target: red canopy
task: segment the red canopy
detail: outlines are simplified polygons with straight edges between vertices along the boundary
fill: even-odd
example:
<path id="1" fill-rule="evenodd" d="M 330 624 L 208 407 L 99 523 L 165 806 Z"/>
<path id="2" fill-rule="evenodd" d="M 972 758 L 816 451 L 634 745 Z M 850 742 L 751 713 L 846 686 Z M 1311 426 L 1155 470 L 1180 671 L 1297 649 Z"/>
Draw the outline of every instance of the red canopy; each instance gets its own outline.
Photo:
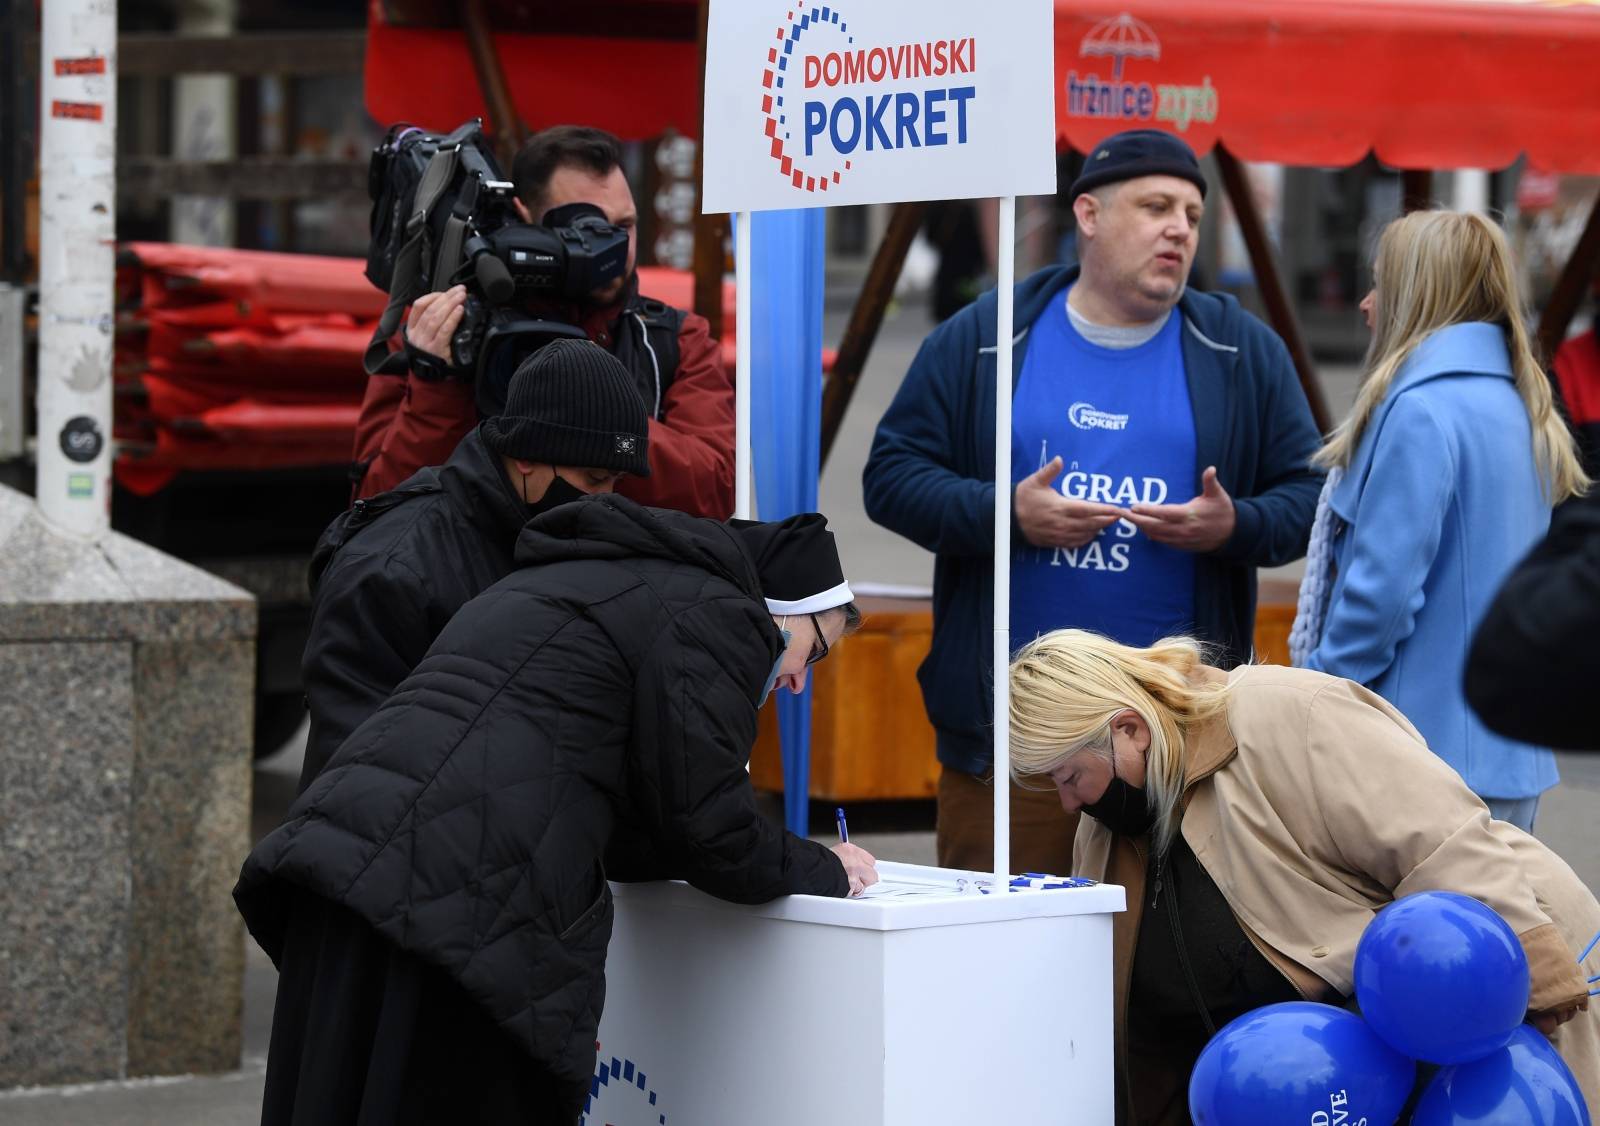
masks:
<path id="1" fill-rule="evenodd" d="M 588 0 L 581 19 L 575 18 L 567 0 L 491 5 L 489 22 L 514 103 L 525 125 L 534 130 L 565 122 L 600 126 L 627 140 L 652 139 L 671 129 L 688 136 L 698 136 L 698 46 L 693 35 L 695 0 Z M 365 96 L 368 112 L 381 123 L 410 122 L 443 132 L 475 116 L 490 120 L 463 32 L 459 27 L 399 26 L 389 21 L 382 0 L 369 0 L 368 40 L 365 61 Z M 572 33 L 604 23 L 622 32 L 633 26 L 678 31 L 686 19 L 690 37 L 656 38 Z M 654 8 L 673 19 L 643 20 L 639 14 Z M 616 18 L 607 22 L 606 9 L 615 9 Z"/>
<path id="2" fill-rule="evenodd" d="M 1402 168 L 1506 167 L 1524 151 L 1540 169 L 1600 174 L 1600 7 L 1560 0 L 1277 0 L 1131 0 L 1111 9 L 1095 0 L 1056 0 L 1057 135 L 1082 153 L 1120 128 L 1152 126 L 1178 133 L 1203 154 L 1219 141 L 1241 159 L 1303 165 L 1348 166 L 1372 151 L 1385 163 Z"/>
<path id="3" fill-rule="evenodd" d="M 1168 0 L 1056 0 L 1056 113 L 1060 141 L 1084 152 L 1111 131 L 1145 125 L 1176 131 L 1203 153 L 1220 140 L 1241 159 L 1345 167 L 1373 151 L 1390 165 L 1409 168 L 1504 167 L 1525 152 L 1539 169 L 1600 174 L 1600 7 L 1592 0 Z M 500 30 L 495 37 L 519 111 L 531 128 L 572 120 L 598 124 L 628 138 L 654 137 L 668 128 L 697 136 L 697 46 L 691 38 L 616 38 L 550 33 L 555 21 L 540 13 L 541 35 Z M 387 23 L 378 0 L 372 0 L 366 68 L 367 109 L 383 123 L 406 119 L 441 130 L 486 112 L 462 33 L 458 28 L 400 28 Z M 637 11 L 692 7 L 695 0 L 589 0 L 591 28 L 609 6 L 629 3 Z"/>

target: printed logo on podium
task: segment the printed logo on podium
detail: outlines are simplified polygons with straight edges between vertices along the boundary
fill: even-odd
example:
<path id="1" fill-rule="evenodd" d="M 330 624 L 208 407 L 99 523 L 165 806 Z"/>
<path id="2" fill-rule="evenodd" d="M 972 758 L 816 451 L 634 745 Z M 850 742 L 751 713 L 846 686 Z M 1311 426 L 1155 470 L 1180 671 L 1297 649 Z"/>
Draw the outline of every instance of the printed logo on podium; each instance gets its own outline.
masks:
<path id="1" fill-rule="evenodd" d="M 598 1063 L 578 1126 L 668 1126 L 668 1117 L 658 1098 L 658 1093 L 647 1084 L 646 1074 L 631 1060 L 613 1057 Z"/>

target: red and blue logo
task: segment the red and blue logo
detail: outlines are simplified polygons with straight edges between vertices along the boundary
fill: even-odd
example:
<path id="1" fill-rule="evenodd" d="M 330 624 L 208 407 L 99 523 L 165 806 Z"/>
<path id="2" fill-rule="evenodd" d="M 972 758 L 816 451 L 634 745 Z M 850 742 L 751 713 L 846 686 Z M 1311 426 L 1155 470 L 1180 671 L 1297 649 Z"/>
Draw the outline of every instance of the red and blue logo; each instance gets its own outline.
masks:
<path id="1" fill-rule="evenodd" d="M 967 143 L 969 103 L 976 97 L 976 86 L 935 84 L 918 89 L 859 94 L 851 88 L 891 81 L 901 83 L 975 73 L 976 41 L 975 37 L 882 45 L 856 41 L 857 36 L 836 7 L 798 0 L 777 29 L 761 72 L 763 129 L 779 173 L 798 191 L 825 192 L 851 170 L 855 153 Z"/>
<path id="2" fill-rule="evenodd" d="M 607 1062 L 598 1062 L 578 1126 L 667 1126 L 667 1115 L 659 1104 L 657 1092 L 647 1084 L 646 1074 L 631 1060 L 613 1057 Z"/>

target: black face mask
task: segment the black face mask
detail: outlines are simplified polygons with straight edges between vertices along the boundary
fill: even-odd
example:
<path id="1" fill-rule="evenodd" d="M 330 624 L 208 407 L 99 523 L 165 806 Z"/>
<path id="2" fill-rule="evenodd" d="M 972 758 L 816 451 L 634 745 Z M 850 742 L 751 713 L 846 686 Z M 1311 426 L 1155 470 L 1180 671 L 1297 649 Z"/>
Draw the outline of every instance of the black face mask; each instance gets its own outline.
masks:
<path id="1" fill-rule="evenodd" d="M 1155 814 L 1149 805 L 1145 791 L 1126 782 L 1116 775 L 1114 757 L 1112 763 L 1113 776 L 1105 792 L 1097 802 L 1081 807 L 1081 812 L 1092 817 L 1114 833 L 1130 837 L 1146 835 L 1155 823 Z"/>
<path id="2" fill-rule="evenodd" d="M 556 507 L 581 499 L 588 495 L 557 474 L 553 478 L 543 495 L 536 501 L 528 502 L 526 496 L 526 476 L 522 480 L 523 497 L 530 519 Z"/>

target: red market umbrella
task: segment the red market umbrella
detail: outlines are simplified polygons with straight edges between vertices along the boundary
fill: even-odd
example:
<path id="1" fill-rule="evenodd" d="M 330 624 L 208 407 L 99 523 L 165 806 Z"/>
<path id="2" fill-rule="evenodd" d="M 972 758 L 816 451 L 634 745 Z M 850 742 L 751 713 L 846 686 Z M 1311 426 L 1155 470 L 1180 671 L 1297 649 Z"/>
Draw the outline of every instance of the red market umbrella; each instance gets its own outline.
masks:
<path id="1" fill-rule="evenodd" d="M 1524 153 L 1541 170 L 1600 175 L 1600 4 L 1570 0 L 1358 0 L 1287 2 L 1280 0 L 1127 0 L 1119 13 L 1094 0 L 1056 0 L 1056 117 L 1059 143 L 1087 154 L 1101 138 L 1126 128 L 1153 127 L 1175 132 L 1203 154 L 1220 141 L 1239 159 L 1316 166 L 1349 166 L 1372 152 L 1390 166 L 1415 169 L 1504 168 Z"/>
<path id="2" fill-rule="evenodd" d="M 1169 0 L 1056 0 L 1056 112 L 1059 143 L 1085 152 L 1107 134 L 1130 127 L 1164 128 L 1182 135 L 1202 154 L 1219 141 L 1244 160 L 1346 167 L 1373 151 L 1388 164 L 1406 168 L 1505 167 L 1524 152 L 1539 169 L 1600 175 L 1600 6 L 1590 0 Z M 572 120 L 597 124 L 630 139 L 654 137 L 669 129 L 697 137 L 698 72 L 693 0 L 596 0 L 581 6 L 550 0 L 489 0 L 489 20 L 518 111 L 531 129 Z M 442 130 L 487 112 L 462 32 L 448 4 L 371 0 L 366 75 L 367 108 L 381 122 L 407 120 Z"/>
<path id="3" fill-rule="evenodd" d="M 696 137 L 700 83 L 697 40 L 698 0 L 592 0 L 579 6 L 566 0 L 489 0 L 487 18 L 518 114 L 531 130 L 568 122 L 602 127 L 627 140 L 654 138 L 670 129 Z M 368 112 L 382 124 L 406 121 L 440 132 L 476 116 L 491 120 L 454 5 L 370 0 L 364 93 Z"/>

